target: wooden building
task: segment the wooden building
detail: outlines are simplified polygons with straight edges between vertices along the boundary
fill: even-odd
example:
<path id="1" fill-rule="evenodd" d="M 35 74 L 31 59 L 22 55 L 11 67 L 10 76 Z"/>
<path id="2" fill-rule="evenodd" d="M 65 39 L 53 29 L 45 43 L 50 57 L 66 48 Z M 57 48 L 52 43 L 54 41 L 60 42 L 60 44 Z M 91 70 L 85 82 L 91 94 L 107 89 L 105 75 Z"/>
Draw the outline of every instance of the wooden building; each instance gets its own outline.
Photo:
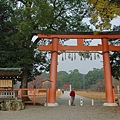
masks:
<path id="1" fill-rule="evenodd" d="M 17 79 L 22 77 L 22 69 L 20 68 L 0 68 L 0 88 L 12 88 L 13 86 L 13 80 Z"/>
<path id="2" fill-rule="evenodd" d="M 22 69 L 20 68 L 0 68 L 0 98 L 4 98 L 2 99 L 9 98 L 15 98 L 16 94 L 15 96 L 15 91 L 13 90 L 13 86 L 15 79 L 21 78 L 22 76 Z"/>

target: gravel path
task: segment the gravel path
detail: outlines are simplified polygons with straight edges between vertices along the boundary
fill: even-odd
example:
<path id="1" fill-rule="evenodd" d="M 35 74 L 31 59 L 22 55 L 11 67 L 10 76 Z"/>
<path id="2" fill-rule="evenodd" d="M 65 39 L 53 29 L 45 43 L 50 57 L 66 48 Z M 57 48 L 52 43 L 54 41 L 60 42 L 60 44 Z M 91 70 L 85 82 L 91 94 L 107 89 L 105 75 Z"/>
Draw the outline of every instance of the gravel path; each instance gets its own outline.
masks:
<path id="1" fill-rule="evenodd" d="M 57 103 L 60 105 L 56 107 L 46 107 L 38 105 L 32 106 L 34 105 L 28 105 L 25 110 L 17 111 L 0 111 L 0 120 L 120 120 L 120 106 L 116 107 L 107 107 L 103 106 L 103 103 L 106 101 L 94 101 L 94 106 L 92 106 L 92 103 L 90 99 L 83 98 L 83 102 L 83 106 L 80 106 L 80 98 L 82 98 L 82 97 L 76 95 L 75 104 L 75 106 L 69 106 L 68 102 L 70 98 L 69 96 L 69 92 L 65 91 L 65 94 L 61 95 L 61 97 L 57 99 Z"/>

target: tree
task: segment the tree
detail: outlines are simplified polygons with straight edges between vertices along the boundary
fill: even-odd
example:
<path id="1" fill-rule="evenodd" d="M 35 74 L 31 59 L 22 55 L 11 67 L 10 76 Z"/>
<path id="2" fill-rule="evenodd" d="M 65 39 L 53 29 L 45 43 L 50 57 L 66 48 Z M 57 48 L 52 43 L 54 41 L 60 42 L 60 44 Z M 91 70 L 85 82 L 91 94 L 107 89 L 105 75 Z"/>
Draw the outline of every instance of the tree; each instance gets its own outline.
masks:
<path id="1" fill-rule="evenodd" d="M 65 71 L 59 71 L 57 74 L 57 88 L 62 88 L 64 84 L 70 83 L 68 81 L 67 83 L 68 79 L 68 73 Z"/>
<path id="2" fill-rule="evenodd" d="M 11 34 L 14 34 L 13 30 L 12 32 L 13 26 L 13 24 L 10 20 L 10 18 L 13 13 L 13 11 L 11 5 L 13 3 L 9 4 L 8 5 L 8 1 L 1 0 L 0 3 L 0 44 L 1 42 L 0 47 L 0 52 L 1 56 L 0 59 L 1 63 L 0 61 L 0 66 L 5 65 L 6 61 L 7 60 L 8 60 L 9 53 L 5 53 L 4 49 L 6 49 L 8 52 L 7 48 L 8 49 L 12 47 L 9 47 L 9 41 L 7 41 L 7 38 L 9 38 Z"/>
<path id="3" fill-rule="evenodd" d="M 114 51 L 110 52 L 110 59 L 111 69 L 113 77 L 114 77 L 118 80 L 120 80 L 120 52 L 118 51 Z M 115 40 L 117 39 L 110 39 L 109 42 L 113 45 L 120 46 L 120 39 Z M 114 26 L 113 28 L 113 32 L 116 31 L 120 31 L 120 26 Z"/>
<path id="4" fill-rule="evenodd" d="M 63 88 L 62 87 L 62 85 L 65 84 L 71 84 L 72 88 L 76 88 L 74 89 L 79 90 L 85 88 L 83 89 L 88 89 L 92 86 L 91 85 L 95 84 L 100 81 L 102 80 L 103 82 L 104 77 L 103 72 L 103 68 L 99 69 L 95 68 L 94 69 L 90 71 L 86 74 L 82 74 L 78 72 L 80 71 L 78 69 L 70 70 L 69 73 L 68 73 L 64 71 L 60 71 L 58 72 L 57 83 L 58 88 Z M 59 86 L 60 84 L 60 87 Z"/>
<path id="5" fill-rule="evenodd" d="M 120 80 L 120 52 L 114 51 L 116 52 L 111 53 L 110 61 L 111 59 L 110 63 L 111 61 L 111 68 L 112 74 L 116 79 Z"/>
<path id="6" fill-rule="evenodd" d="M 82 24 L 82 14 L 84 11 L 84 5 L 81 0 L 77 1 L 72 0 L 60 1 L 54 0 L 56 1 L 50 0 L 47 1 L 45 0 L 2 0 L 0 5 L 3 9 L 2 8 L 2 13 L 4 12 L 6 16 L 7 17 L 1 17 L 4 19 L 1 19 L 2 24 L 2 28 L 0 32 L 1 34 L 1 48 L 0 53 L 2 57 L 0 57 L 0 67 L 19 67 L 23 68 L 24 72 L 23 71 L 22 87 L 27 87 L 27 84 L 31 77 L 35 75 L 36 74 L 41 74 L 42 71 L 49 71 L 49 67 L 50 61 L 51 60 L 47 59 L 46 52 L 41 52 L 37 50 L 37 47 L 40 42 L 40 39 L 38 39 L 33 43 L 31 40 L 33 36 L 33 31 L 37 30 L 38 31 L 45 34 L 49 34 L 52 32 L 56 31 L 60 32 L 75 31 L 90 31 L 89 26 L 85 25 L 87 24 Z M 46 44 L 46 41 L 41 40 L 42 44 Z M 1 15 L 4 16 L 4 14 Z M 5 62 L 8 61 L 10 62 Z"/>
<path id="7" fill-rule="evenodd" d="M 93 70 L 88 72 L 85 77 L 86 83 L 85 81 L 86 88 L 91 88 L 89 87 L 93 84 L 96 84 L 98 80 L 102 80 L 101 79 L 103 80 L 104 76 L 103 73 L 103 69 L 99 69 L 95 68 Z"/>
<path id="8" fill-rule="evenodd" d="M 82 89 L 83 83 L 83 78 L 81 73 L 78 73 L 80 72 L 76 69 L 72 70 L 74 71 L 71 70 L 69 76 L 68 75 L 68 80 L 72 87 L 76 89 Z"/>
<path id="9" fill-rule="evenodd" d="M 23 68 L 23 74 L 22 87 L 26 87 L 27 85 L 28 80 L 30 79 L 31 75 L 33 75 L 38 66 L 38 63 L 41 64 L 42 64 L 42 66 L 46 65 L 46 68 L 48 64 L 49 65 L 46 60 L 46 59 L 45 55 L 39 52 L 36 52 L 35 49 L 37 45 L 33 44 L 31 41 L 32 36 L 32 32 L 34 29 L 34 27 L 30 20 L 29 14 L 26 13 L 30 10 L 26 8 L 26 11 L 24 11 L 24 7 L 18 7 L 18 4 L 15 2 L 11 2 L 13 3 L 12 5 L 10 0 L 3 4 L 5 4 L 5 6 L 9 5 L 8 8 L 11 9 L 10 15 L 7 16 L 7 20 L 4 20 L 3 23 L 3 29 L 1 30 L 3 34 L 6 37 L 2 37 L 1 40 L 3 44 L 2 43 L 1 51 L 0 51 L 2 56 L 1 58 L 1 62 L 0 66 L 3 67 L 19 67 Z M 38 56 L 41 56 L 41 58 L 38 62 Z M 4 12 L 9 11 L 6 8 Z M 5 29 L 5 25 L 6 27 L 8 29 Z M 28 5 L 27 2 L 26 5 Z M 9 62 L 6 62 L 7 61 Z"/>
<path id="10" fill-rule="evenodd" d="M 86 0 L 88 1 L 88 5 L 85 15 L 87 15 L 92 19 L 90 20 L 93 25 L 94 25 L 96 30 L 101 31 L 105 30 L 109 30 L 111 29 L 111 25 L 110 21 L 117 17 L 118 16 L 120 16 L 120 1 L 118 0 Z"/>

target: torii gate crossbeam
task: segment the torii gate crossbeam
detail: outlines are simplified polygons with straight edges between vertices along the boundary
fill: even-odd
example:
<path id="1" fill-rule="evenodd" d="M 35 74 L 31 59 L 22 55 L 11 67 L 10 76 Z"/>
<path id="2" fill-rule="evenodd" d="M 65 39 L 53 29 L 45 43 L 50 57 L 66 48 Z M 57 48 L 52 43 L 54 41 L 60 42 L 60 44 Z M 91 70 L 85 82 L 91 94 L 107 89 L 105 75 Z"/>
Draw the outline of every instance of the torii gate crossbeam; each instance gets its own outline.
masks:
<path id="1" fill-rule="evenodd" d="M 104 103 L 104 106 L 117 106 L 116 102 L 115 104 L 114 102 L 114 98 L 112 86 L 112 80 L 111 69 L 110 64 L 109 51 L 120 51 L 120 46 L 117 46 L 109 45 L 108 42 L 109 39 L 119 39 L 120 37 L 120 32 L 112 33 L 114 32 L 108 32 L 100 33 L 97 35 L 95 35 L 91 32 L 83 32 L 81 33 L 60 33 L 62 34 L 55 33 L 50 35 L 38 34 L 38 38 L 48 39 L 52 39 L 52 43 L 48 45 L 45 46 L 41 45 L 38 48 L 39 50 L 44 51 L 51 51 L 51 58 L 50 75 L 50 80 L 54 82 L 53 83 L 52 87 L 49 91 L 48 98 L 48 105 L 51 106 L 55 106 L 57 105 L 56 100 L 56 84 L 57 72 L 58 54 L 59 51 L 95 51 L 102 51 L 103 58 L 104 72 L 105 89 L 106 93 L 106 103 Z M 102 43 L 101 45 L 95 46 L 84 46 L 83 43 L 84 39 L 101 39 Z M 61 44 L 59 44 L 59 39 L 77 39 L 77 45 L 75 46 L 65 46 Z"/>

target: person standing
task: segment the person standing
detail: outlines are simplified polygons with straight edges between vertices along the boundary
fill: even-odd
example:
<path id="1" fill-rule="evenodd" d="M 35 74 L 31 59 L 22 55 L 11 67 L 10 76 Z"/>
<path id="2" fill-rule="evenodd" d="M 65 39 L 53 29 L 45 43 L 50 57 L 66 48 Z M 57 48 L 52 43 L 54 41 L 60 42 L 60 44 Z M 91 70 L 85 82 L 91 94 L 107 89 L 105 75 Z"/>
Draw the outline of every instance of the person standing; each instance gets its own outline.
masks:
<path id="1" fill-rule="evenodd" d="M 64 94 L 64 89 L 62 87 L 62 94 Z"/>
<path id="2" fill-rule="evenodd" d="M 75 99 L 75 92 L 73 88 L 70 93 L 71 99 L 71 105 L 74 106 L 76 105 L 74 103 Z"/>

